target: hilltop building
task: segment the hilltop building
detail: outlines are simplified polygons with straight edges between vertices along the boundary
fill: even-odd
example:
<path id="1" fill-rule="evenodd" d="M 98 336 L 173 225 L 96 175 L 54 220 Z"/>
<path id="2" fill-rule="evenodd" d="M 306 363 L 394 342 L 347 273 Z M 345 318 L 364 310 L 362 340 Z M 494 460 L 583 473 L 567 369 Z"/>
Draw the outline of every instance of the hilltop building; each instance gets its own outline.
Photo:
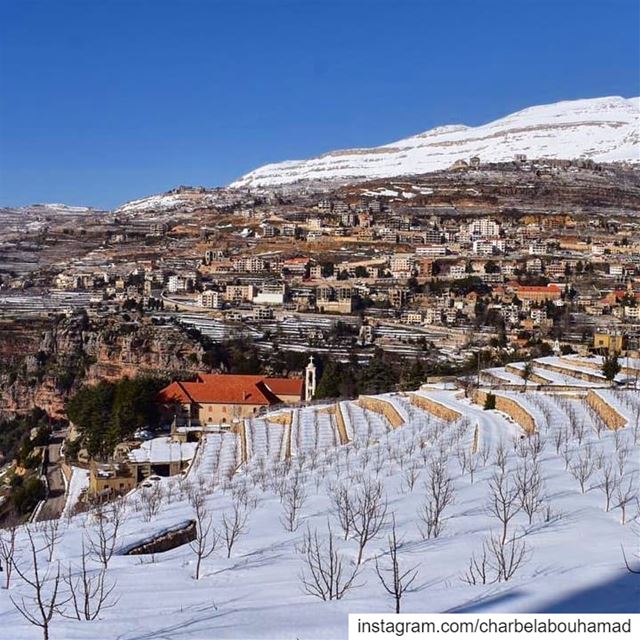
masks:
<path id="1" fill-rule="evenodd" d="M 244 418 L 248 418 L 276 405 L 285 404 L 298 404 L 303 398 L 304 380 L 297 378 L 270 378 L 258 375 L 204 374 L 199 374 L 195 382 L 175 381 L 160 391 L 158 400 L 167 419 L 190 425 L 216 425 L 229 427 Z"/>

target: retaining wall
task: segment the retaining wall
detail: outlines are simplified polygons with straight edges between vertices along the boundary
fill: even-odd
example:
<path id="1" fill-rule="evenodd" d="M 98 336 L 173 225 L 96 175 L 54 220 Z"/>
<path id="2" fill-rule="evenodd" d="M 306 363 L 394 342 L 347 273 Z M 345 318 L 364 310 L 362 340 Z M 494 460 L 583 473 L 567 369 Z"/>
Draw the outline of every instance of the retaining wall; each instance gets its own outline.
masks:
<path id="1" fill-rule="evenodd" d="M 368 396 L 360 396 L 358 399 L 358 404 L 364 408 L 373 411 L 382 415 L 388 420 L 392 428 L 397 428 L 404 425 L 404 420 L 393 404 L 385 400 Z"/>
<path id="2" fill-rule="evenodd" d="M 421 395 L 411 393 L 409 397 L 412 404 L 436 417 L 448 422 L 452 422 L 461 418 L 462 414 L 459 412 L 436 401 Z"/>
<path id="3" fill-rule="evenodd" d="M 521 404 L 510 398 L 495 393 L 496 403 L 495 408 L 500 411 L 510 416 L 527 434 L 531 435 L 537 431 L 537 426 L 534 418 Z M 483 390 L 475 390 L 473 397 L 473 401 L 477 404 L 484 405 L 488 392 Z"/>
<path id="4" fill-rule="evenodd" d="M 617 411 L 601 396 L 597 392 L 590 390 L 586 397 L 586 402 L 600 417 L 605 423 L 609 429 L 614 430 L 625 427 L 627 424 L 627 420 Z"/>

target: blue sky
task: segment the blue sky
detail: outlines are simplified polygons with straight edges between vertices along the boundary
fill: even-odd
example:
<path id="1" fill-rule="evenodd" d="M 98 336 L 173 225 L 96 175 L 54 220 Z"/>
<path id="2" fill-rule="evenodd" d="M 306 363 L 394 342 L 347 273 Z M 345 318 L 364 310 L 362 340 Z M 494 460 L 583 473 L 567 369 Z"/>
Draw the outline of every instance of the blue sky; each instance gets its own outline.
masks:
<path id="1" fill-rule="evenodd" d="M 307 157 L 335 148 L 381 144 L 446 123 L 480 124 L 527 106 L 564 99 L 639 94 L 639 3 L 635 0 L 550 0 L 546 1 L 400 0 L 285 1 L 267 0 L 0 0 L 0 207 L 46 201 L 109 207 L 182 184 L 219 186 L 266 162 Z"/>

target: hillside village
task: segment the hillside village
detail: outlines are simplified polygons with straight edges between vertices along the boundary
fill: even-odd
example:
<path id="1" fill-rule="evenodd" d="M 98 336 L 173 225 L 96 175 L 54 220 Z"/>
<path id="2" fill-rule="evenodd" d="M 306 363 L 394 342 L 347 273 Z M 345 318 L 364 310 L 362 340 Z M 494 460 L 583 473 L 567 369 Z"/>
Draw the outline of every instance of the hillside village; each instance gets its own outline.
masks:
<path id="1" fill-rule="evenodd" d="M 542 588 L 545 562 L 557 566 L 558 600 L 582 603 L 571 582 L 612 580 L 606 606 L 617 611 L 629 606 L 626 566 L 636 567 L 618 548 L 633 549 L 640 412 L 640 191 L 637 168 L 581 161 L 534 161 L 520 155 L 511 162 L 484 165 L 476 156 L 435 174 L 344 185 L 252 190 L 183 187 L 106 212 L 53 206 L 3 211 L 0 299 L 1 404 L 0 552 L 26 548 L 41 536 L 52 557 L 76 565 L 99 560 L 79 552 L 83 530 L 109 536 L 112 547 L 97 576 L 106 593 L 95 601 L 95 635 L 128 616 L 109 594 L 127 592 L 132 575 L 142 617 L 155 598 L 148 573 L 156 563 L 159 585 L 179 572 L 181 612 L 164 603 L 182 623 L 200 629 L 202 618 L 188 608 L 208 597 L 242 627 L 244 606 L 228 609 L 217 575 L 246 566 L 238 597 L 250 599 L 269 622 L 265 638 L 283 634 L 271 596 L 257 596 L 254 587 L 282 571 L 278 599 L 318 616 L 323 601 L 343 598 L 348 608 L 386 609 L 373 568 L 395 521 L 412 568 L 432 566 L 419 582 L 435 610 L 487 608 L 515 585 L 527 585 L 525 596 L 514 596 L 513 608 L 547 607 Z M 324 593 L 305 572 L 340 525 L 339 496 L 356 501 L 371 491 L 381 518 L 368 546 L 345 523 L 340 557 L 362 591 L 345 584 L 340 596 Z M 465 503 L 490 501 L 497 479 L 512 486 L 516 522 L 502 538 L 479 539 Z M 589 537 L 598 569 L 583 575 L 568 540 L 586 523 L 583 508 L 589 513 Z M 458 496 L 443 521 L 432 521 L 429 494 L 437 480 Z M 515 491 L 528 473 L 536 476 L 536 495 Z M 7 608 L 12 624 L 28 638 L 32 631 Z M 29 596 L 16 576 L 5 593 Z M 430 585 L 451 586 L 451 599 L 440 599 Z M 478 508 L 481 530 L 493 530 L 483 507 Z M 52 626 L 75 633 L 63 616 L 52 619 Z M 621 543 L 598 549 L 599 534 Z M 508 570 L 497 565 L 509 553 L 514 563 Z M 340 636 L 341 614 L 328 623 Z M 418 595 L 407 594 L 407 607 L 417 607 Z M 247 638 L 258 633 L 247 621 Z"/>
<path id="2" fill-rule="evenodd" d="M 112 213 L 51 227 L 46 218 L 6 227 L 0 308 L 5 316 L 87 308 L 92 313 L 107 313 L 121 308 L 141 311 L 161 321 L 170 316 L 213 336 L 243 331 L 260 340 L 265 333 L 286 335 L 288 321 L 297 318 L 307 339 L 340 321 L 361 344 L 415 344 L 423 338 L 431 343 L 444 333 L 452 347 L 465 341 L 464 335 L 479 329 L 506 343 L 514 339 L 559 338 L 574 347 L 598 333 L 625 334 L 625 349 L 637 350 L 639 313 L 637 282 L 640 247 L 634 210 L 638 200 L 637 172 L 557 162 L 541 165 L 522 158 L 512 165 L 483 168 L 474 157 L 469 163 L 433 179 L 384 182 L 384 186 L 346 187 L 322 196 L 180 189 L 161 198 L 126 205 Z M 72 261 L 55 259 L 55 253 L 75 245 L 84 247 Z M 458 179 L 454 188 L 424 186 Z M 548 191 L 557 195 L 555 204 L 545 205 Z M 582 190 L 579 197 L 565 185 L 568 181 Z M 297 349 L 286 336 L 282 348 Z M 519 194 L 531 189 L 530 204 Z M 518 209 L 509 205 L 519 197 Z"/>
<path id="3" fill-rule="evenodd" d="M 3 211 L 0 305 L 3 361 L 0 386 L 6 420 L 27 413 L 37 405 L 57 421 L 66 419 L 65 402 L 86 384 L 140 375 L 159 376 L 169 383 L 215 372 L 303 379 L 310 355 L 317 366 L 317 386 L 308 400 L 409 388 L 429 379 L 477 376 L 478 372 L 529 358 L 616 353 L 621 359 L 638 357 L 640 331 L 640 238 L 637 221 L 640 192 L 637 169 L 629 166 L 596 164 L 592 161 L 530 160 L 521 153 L 510 162 L 485 164 L 477 157 L 458 161 L 448 170 L 417 177 L 383 179 L 340 186 L 286 186 L 276 189 L 212 189 L 180 187 L 165 194 L 128 203 L 111 212 L 55 205 Z M 14 448 L 4 451 L 10 463 Z"/>

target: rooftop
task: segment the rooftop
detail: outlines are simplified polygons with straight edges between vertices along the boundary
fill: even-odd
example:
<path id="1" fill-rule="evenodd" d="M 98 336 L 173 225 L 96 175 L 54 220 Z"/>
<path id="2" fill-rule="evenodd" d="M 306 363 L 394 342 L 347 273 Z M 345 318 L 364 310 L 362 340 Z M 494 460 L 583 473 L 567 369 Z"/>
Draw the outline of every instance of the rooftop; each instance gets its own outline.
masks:
<path id="1" fill-rule="evenodd" d="M 282 403 L 281 396 L 302 396 L 304 380 L 297 378 L 269 378 L 257 375 L 213 374 L 199 374 L 196 382 L 173 382 L 159 393 L 159 400 L 164 403 L 177 402 L 187 404 L 194 402 L 201 403 L 239 404 L 262 405 L 266 406 Z"/>

